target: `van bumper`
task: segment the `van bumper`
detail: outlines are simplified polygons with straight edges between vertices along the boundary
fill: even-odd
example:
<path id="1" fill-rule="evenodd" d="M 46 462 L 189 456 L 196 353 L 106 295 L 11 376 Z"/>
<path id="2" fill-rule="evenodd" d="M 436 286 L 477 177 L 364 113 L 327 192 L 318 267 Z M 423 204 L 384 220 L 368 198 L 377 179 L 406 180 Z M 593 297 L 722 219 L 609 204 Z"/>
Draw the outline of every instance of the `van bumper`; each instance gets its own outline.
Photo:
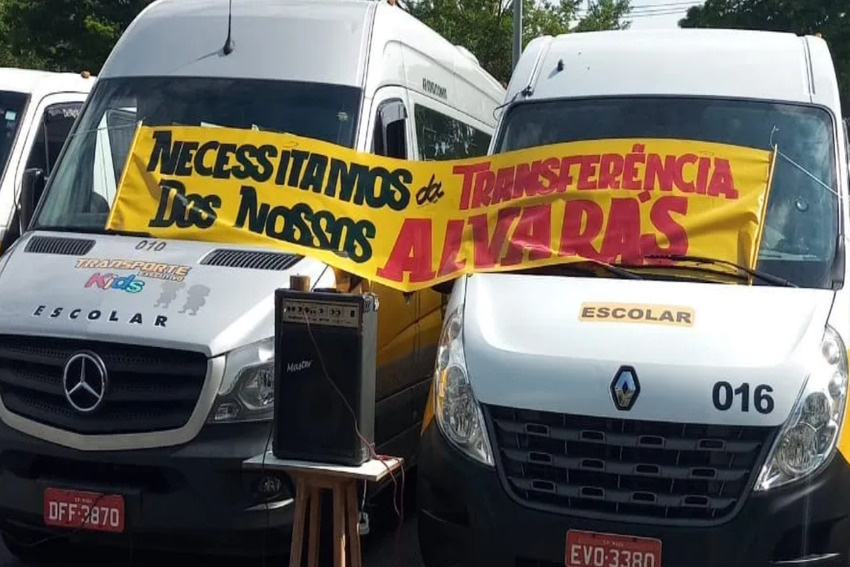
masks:
<path id="1" fill-rule="evenodd" d="M 662 563 L 664 567 L 847 567 L 850 546 L 850 468 L 842 455 L 837 452 L 828 467 L 814 478 L 763 494 L 752 493 L 737 514 L 725 524 L 706 527 L 657 526 L 593 520 L 539 511 L 518 504 L 506 494 L 495 471 L 470 460 L 448 444 L 433 421 L 423 435 L 420 455 L 417 499 L 420 545 L 426 566 L 557 567 L 565 565 L 566 533 L 570 529 L 657 538 L 662 541 Z"/>
<path id="2" fill-rule="evenodd" d="M 282 492 L 269 503 L 257 491 L 262 474 L 242 471 L 243 460 L 263 453 L 269 439 L 270 423 L 218 424 L 206 426 L 193 441 L 180 446 L 148 450 L 105 452 L 85 452 L 62 447 L 22 434 L 0 422 L 0 529 L 15 541 L 67 536 L 70 540 L 99 545 L 155 549 L 248 555 L 282 552 L 288 549 L 293 511 L 291 480 L 282 475 Z M 43 493 L 49 487 L 123 495 L 125 502 L 125 532 L 120 534 L 49 528 L 43 522 Z M 268 537 L 269 529 L 274 530 L 276 537 Z"/>

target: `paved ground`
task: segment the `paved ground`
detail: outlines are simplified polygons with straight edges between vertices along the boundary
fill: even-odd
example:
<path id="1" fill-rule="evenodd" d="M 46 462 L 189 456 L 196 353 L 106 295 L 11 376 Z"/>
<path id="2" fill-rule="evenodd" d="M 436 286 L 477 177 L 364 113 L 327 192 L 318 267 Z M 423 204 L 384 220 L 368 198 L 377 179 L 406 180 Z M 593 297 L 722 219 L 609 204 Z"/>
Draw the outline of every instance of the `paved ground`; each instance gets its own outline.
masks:
<path id="1" fill-rule="evenodd" d="M 391 506 L 382 508 L 382 512 L 374 514 L 371 533 L 363 538 L 364 567 L 421 567 L 421 560 L 419 556 L 414 509 L 416 504 L 409 493 L 404 505 L 407 518 L 401 525 Z M 174 564 L 175 560 L 192 565 L 204 565 L 204 567 L 233 567 L 234 559 L 186 557 L 174 557 L 173 555 L 136 553 L 132 558 L 125 556 L 97 557 L 98 553 L 94 551 L 91 563 L 87 563 L 87 567 L 161 567 L 166 564 Z M 0 567 L 23 567 L 23 565 L 10 555 L 0 542 Z M 251 562 L 239 560 L 237 564 L 241 567 L 277 567 L 261 561 Z M 78 562 L 45 565 L 44 567 L 79 567 Z"/>

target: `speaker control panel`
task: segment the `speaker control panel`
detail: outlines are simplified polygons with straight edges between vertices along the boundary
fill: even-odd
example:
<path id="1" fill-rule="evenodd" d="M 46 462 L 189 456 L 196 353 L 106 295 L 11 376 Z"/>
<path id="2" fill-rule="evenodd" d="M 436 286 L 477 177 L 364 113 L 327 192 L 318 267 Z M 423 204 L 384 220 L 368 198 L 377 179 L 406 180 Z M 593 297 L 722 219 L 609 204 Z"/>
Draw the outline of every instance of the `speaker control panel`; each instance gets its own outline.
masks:
<path id="1" fill-rule="evenodd" d="M 286 299 L 283 305 L 284 309 L 281 318 L 282 322 L 327 326 L 354 328 L 359 328 L 360 322 L 360 315 L 358 305 L 349 302 L 317 301 Z"/>

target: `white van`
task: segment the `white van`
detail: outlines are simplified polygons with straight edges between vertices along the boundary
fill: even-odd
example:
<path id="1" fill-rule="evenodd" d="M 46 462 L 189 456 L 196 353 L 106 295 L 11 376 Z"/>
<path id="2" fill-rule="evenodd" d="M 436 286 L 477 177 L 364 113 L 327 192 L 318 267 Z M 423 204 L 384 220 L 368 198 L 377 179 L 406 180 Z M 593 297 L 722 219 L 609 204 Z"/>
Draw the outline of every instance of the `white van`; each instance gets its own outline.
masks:
<path id="1" fill-rule="evenodd" d="M 39 170 L 38 175 L 48 177 L 75 120 L 95 81 L 87 71 L 79 74 L 60 73 L 14 68 L 0 68 L 0 167 L 0 255 L 21 234 L 18 210 L 23 205 L 32 207 L 35 203 L 19 203 L 18 198 L 25 169 Z M 23 215 L 32 216 L 31 208 Z"/>
<path id="2" fill-rule="evenodd" d="M 232 49 L 226 49 L 229 3 L 218 0 L 158 0 L 143 10 L 117 42 L 54 170 L 28 230 L 0 260 L 0 529 L 11 552 L 25 559 L 40 559 L 48 548 L 27 545 L 51 533 L 72 541 L 259 555 L 285 549 L 292 518 L 292 485 L 285 476 L 242 472 L 242 462 L 269 448 L 273 402 L 273 359 L 266 358 L 274 337 L 273 290 L 288 286 L 290 274 L 308 275 L 315 288 L 370 289 L 380 296 L 375 439 L 378 453 L 401 456 L 414 465 L 442 319 L 443 296 L 430 290 L 408 295 L 338 272 L 313 259 L 260 248 L 221 243 L 162 240 L 104 230 L 137 119 L 148 125 L 207 125 L 289 132 L 383 155 L 422 161 L 486 155 L 505 89 L 469 55 L 396 6 L 365 0 L 241 0 L 232 4 Z M 84 370 L 97 395 L 76 387 Z M 37 177 L 27 176 L 24 193 L 38 189 Z M 179 279 L 157 279 L 158 273 L 180 273 Z"/>
<path id="3" fill-rule="evenodd" d="M 447 565 L 613 567 L 847 566 L 850 555 L 850 429 L 846 422 L 850 295 L 846 287 L 847 153 L 836 75 L 826 42 L 818 38 L 779 33 L 718 30 L 634 30 L 537 38 L 529 44 L 512 78 L 492 149 L 493 153 L 567 141 L 637 137 L 695 139 L 779 151 L 757 270 L 780 278 L 748 285 L 741 272 L 715 263 L 684 263 L 656 274 L 630 267 L 635 280 L 582 263 L 516 273 L 474 275 L 456 280 L 447 310 L 435 378 L 434 417 L 426 416 L 418 475 L 420 545 L 428 567 Z M 584 303 L 680 306 L 694 313 L 692 325 L 663 325 L 623 320 L 629 311 L 610 310 L 606 321 L 589 321 L 581 317 Z"/>

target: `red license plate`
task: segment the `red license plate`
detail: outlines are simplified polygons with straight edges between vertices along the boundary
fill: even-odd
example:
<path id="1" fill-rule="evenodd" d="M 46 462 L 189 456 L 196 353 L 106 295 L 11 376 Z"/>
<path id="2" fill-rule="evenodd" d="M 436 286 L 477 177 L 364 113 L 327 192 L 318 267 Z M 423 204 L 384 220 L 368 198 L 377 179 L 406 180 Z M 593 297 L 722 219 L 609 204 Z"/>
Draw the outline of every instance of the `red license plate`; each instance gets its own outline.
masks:
<path id="1" fill-rule="evenodd" d="M 51 526 L 120 533 L 124 531 L 125 519 L 125 509 L 123 496 L 47 488 L 44 493 L 43 515 L 45 524 Z"/>
<path id="2" fill-rule="evenodd" d="M 577 531 L 568 531 L 566 541 L 565 566 L 570 567 L 661 567 L 661 541 L 657 539 L 617 535 L 613 534 Z"/>

